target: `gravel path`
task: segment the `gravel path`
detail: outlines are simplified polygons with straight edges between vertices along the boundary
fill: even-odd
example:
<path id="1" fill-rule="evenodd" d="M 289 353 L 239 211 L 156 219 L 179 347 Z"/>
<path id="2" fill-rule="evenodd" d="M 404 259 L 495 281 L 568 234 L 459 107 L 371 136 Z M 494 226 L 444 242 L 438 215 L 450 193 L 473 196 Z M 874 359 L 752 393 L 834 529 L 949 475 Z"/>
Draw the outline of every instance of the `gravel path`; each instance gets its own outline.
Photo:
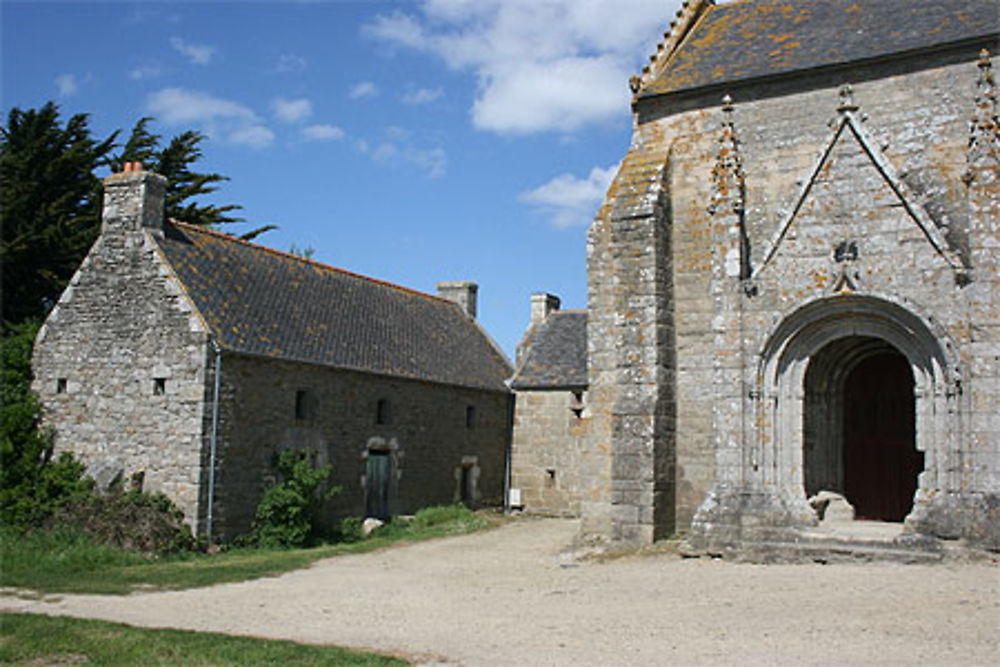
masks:
<path id="1" fill-rule="evenodd" d="M 996 563 L 812 565 L 749 565 L 703 559 L 683 560 L 669 554 L 635 556 L 604 562 L 576 561 L 563 552 L 577 530 L 576 521 L 521 520 L 494 531 L 412 545 L 371 554 L 333 558 L 281 577 L 179 592 L 135 594 L 127 597 L 71 595 L 28 600 L 9 595 L 0 596 L 0 609 L 97 618 L 150 627 L 170 627 L 343 645 L 392 652 L 429 664 L 493 665 L 838 664 L 1000 665 L 1000 568 Z"/>

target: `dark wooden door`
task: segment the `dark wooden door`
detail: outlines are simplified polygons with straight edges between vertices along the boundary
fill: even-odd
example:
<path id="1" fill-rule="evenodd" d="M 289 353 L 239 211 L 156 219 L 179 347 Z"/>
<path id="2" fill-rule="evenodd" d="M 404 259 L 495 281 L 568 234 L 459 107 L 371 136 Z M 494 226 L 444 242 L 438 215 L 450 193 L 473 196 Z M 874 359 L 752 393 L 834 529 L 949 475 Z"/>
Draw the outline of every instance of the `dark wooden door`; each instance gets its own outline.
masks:
<path id="1" fill-rule="evenodd" d="M 857 518 L 887 521 L 902 521 L 911 509 L 919 472 L 923 470 L 923 454 L 915 449 L 915 417 L 912 374 L 908 361 L 900 353 L 882 353 L 864 360 L 849 373 L 844 388 L 844 453 L 845 495 L 855 508 Z"/>
<path id="2" fill-rule="evenodd" d="M 388 452 L 371 451 L 368 457 L 366 467 L 366 517 L 372 517 L 387 521 L 391 517 L 390 506 L 391 472 L 391 458 Z"/>

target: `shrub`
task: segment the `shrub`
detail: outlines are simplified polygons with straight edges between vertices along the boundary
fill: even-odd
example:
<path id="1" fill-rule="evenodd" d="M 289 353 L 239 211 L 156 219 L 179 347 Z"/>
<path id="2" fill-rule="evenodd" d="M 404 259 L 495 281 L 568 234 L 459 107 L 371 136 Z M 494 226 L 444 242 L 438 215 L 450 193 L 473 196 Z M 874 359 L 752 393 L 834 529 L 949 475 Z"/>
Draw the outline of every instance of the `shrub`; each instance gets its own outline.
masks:
<path id="1" fill-rule="evenodd" d="M 5 525 L 20 531 L 39 526 L 67 504 L 90 494 L 94 483 L 83 476 L 85 467 L 66 452 L 53 460 L 53 438 L 51 433 L 40 428 L 41 408 L 36 395 L 31 390 L 31 355 L 33 341 L 39 325 L 34 321 L 11 327 L 5 326 L 0 345 L 0 519 Z"/>
<path id="2" fill-rule="evenodd" d="M 313 460 L 315 452 L 311 450 L 284 450 L 277 455 L 275 463 L 280 480 L 265 490 L 255 512 L 250 534 L 245 542 L 264 547 L 297 547 L 306 545 L 316 534 L 316 518 L 322 502 L 340 492 L 341 487 L 333 487 L 323 493 L 322 488 L 332 472 L 331 465 L 317 466 Z"/>
<path id="3" fill-rule="evenodd" d="M 100 544 L 146 555 L 163 555 L 176 552 L 193 550 L 198 545 L 184 521 L 183 512 L 166 496 L 160 493 L 154 494 L 133 490 L 127 492 L 112 490 L 105 494 L 94 494 L 78 499 L 53 516 L 50 522 L 51 527 L 76 527 Z"/>

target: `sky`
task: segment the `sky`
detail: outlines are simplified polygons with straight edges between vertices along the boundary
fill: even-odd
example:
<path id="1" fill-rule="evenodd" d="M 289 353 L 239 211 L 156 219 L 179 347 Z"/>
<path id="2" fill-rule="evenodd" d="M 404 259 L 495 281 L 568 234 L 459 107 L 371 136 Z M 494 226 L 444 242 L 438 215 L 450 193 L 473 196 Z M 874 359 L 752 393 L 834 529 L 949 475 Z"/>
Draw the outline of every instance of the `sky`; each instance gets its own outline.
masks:
<path id="1" fill-rule="evenodd" d="M 530 294 L 543 291 L 561 296 L 563 308 L 586 308 L 586 231 L 631 139 L 628 76 L 638 73 L 673 18 L 680 0 L 333 0 L 270 2 L 69 2 L 0 0 L 3 119 L 12 108 L 31 109 L 56 101 L 64 119 L 87 112 L 94 135 L 102 139 L 120 128 L 124 137 L 140 117 L 155 117 L 151 129 L 167 138 L 193 128 L 207 135 L 198 171 L 222 173 L 230 178 L 207 202 L 240 204 L 245 222 L 221 229 L 235 235 L 269 223 L 279 226 L 256 241 L 279 250 L 312 248 L 317 261 L 434 294 L 438 281 L 471 280 L 479 284 L 479 321 L 510 357 L 529 320 Z"/>

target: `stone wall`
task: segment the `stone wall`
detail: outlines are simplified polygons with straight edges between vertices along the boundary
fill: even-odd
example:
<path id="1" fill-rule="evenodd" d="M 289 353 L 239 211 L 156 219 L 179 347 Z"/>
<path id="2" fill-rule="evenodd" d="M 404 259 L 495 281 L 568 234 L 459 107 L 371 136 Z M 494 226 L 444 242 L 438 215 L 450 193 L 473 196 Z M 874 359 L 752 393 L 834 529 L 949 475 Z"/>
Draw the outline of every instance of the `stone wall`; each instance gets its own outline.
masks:
<path id="1" fill-rule="evenodd" d="M 583 390 L 554 389 L 550 390 L 521 390 L 517 392 L 517 404 L 512 437 L 512 488 L 520 490 L 522 506 L 527 513 L 560 516 L 579 516 L 582 491 L 587 488 L 586 480 L 595 474 L 587 446 L 588 418 L 586 406 L 589 398 Z"/>
<path id="2" fill-rule="evenodd" d="M 222 364 L 222 400 L 215 509 L 217 531 L 225 538 L 246 530 L 264 485 L 275 478 L 271 460 L 278 451 L 288 448 L 315 449 L 319 464 L 333 464 L 332 483 L 344 488 L 324 509 L 324 521 L 328 526 L 341 517 L 364 515 L 366 459 L 370 450 L 387 451 L 392 459 L 394 482 L 392 506 L 396 514 L 410 514 L 424 506 L 460 502 L 464 466 L 475 485 L 474 506 L 501 506 L 508 429 L 508 394 L 463 388 L 225 353 Z M 380 400 L 385 424 L 376 423 Z"/>
<path id="3" fill-rule="evenodd" d="M 106 183 L 104 230 L 38 333 L 33 359 L 36 389 L 43 405 L 45 424 L 55 429 L 57 451 L 71 451 L 89 465 L 89 471 L 104 485 L 120 474 L 126 484 L 132 474 L 143 473 L 145 490 L 164 492 L 179 505 L 194 528 L 205 510 L 199 494 L 210 396 L 206 391 L 209 358 L 206 330 L 160 255 L 154 239 L 156 228 L 130 198 L 128 187 L 138 185 L 148 189 L 146 196 L 162 202 L 163 178 L 142 172 L 112 176 Z"/>
<path id="4" fill-rule="evenodd" d="M 918 447 L 929 449 L 920 493 L 924 499 L 962 496 L 963 512 L 981 517 L 998 488 L 998 384 L 996 163 L 979 165 L 976 179 L 965 178 L 970 119 L 978 105 L 976 46 L 922 57 L 920 63 L 896 61 L 730 90 L 734 106 L 728 117 L 738 138 L 726 148 L 721 89 L 708 96 L 640 101 L 632 146 L 591 230 L 589 243 L 591 403 L 594 411 L 592 447 L 609 451 L 611 474 L 604 482 L 604 502 L 593 504 L 589 522 L 617 539 L 646 538 L 657 531 L 655 491 L 666 470 L 674 480 L 675 524 L 682 531 L 711 492 L 719 499 L 738 487 L 778 498 L 777 523 L 808 522 L 801 485 L 801 451 L 787 439 L 802 428 L 791 413 L 776 425 L 777 388 L 762 385 L 769 355 L 783 323 L 806 304 L 852 295 L 872 298 L 839 312 L 845 335 L 865 306 L 888 303 L 870 334 L 888 340 L 894 307 L 913 315 L 931 335 L 945 369 L 922 384 L 915 351 L 911 353 L 925 414 L 957 414 L 952 421 L 918 417 Z M 622 500 L 622 470 L 637 481 L 638 496 Z M 837 92 L 846 81 L 853 82 L 853 97 L 840 97 Z M 940 531 L 966 535 L 969 522 Z M 738 165 L 726 155 L 738 150 Z"/>

